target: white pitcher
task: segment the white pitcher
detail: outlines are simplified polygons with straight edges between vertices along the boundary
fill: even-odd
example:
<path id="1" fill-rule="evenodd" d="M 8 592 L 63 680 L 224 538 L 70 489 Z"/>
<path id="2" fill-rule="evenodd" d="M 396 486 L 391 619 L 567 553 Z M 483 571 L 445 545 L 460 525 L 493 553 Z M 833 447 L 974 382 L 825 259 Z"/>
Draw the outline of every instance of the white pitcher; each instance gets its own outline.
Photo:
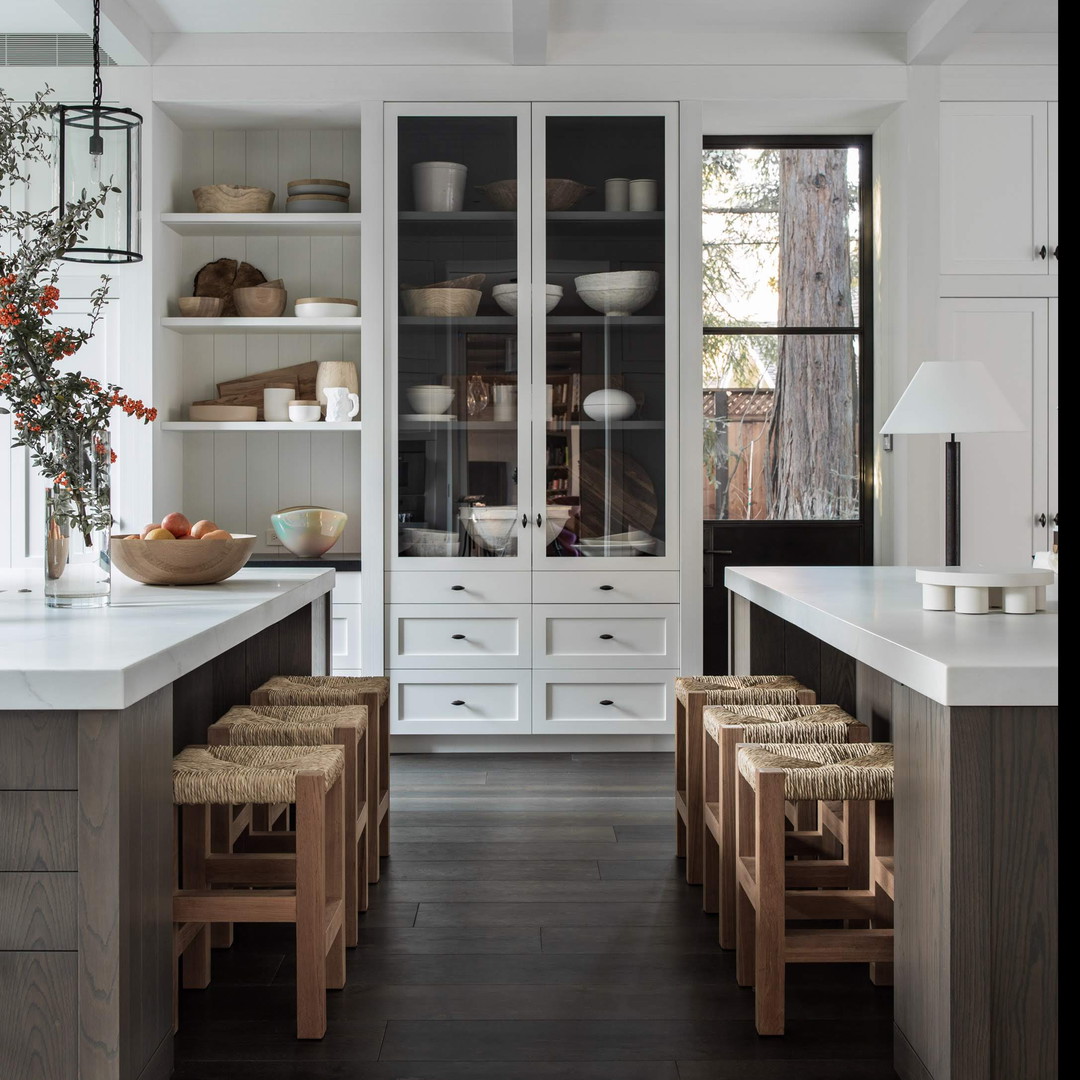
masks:
<path id="1" fill-rule="evenodd" d="M 326 422 L 331 423 L 339 423 L 349 421 L 358 414 L 360 407 L 359 396 L 345 387 L 327 387 L 324 392 L 326 397 Z"/>

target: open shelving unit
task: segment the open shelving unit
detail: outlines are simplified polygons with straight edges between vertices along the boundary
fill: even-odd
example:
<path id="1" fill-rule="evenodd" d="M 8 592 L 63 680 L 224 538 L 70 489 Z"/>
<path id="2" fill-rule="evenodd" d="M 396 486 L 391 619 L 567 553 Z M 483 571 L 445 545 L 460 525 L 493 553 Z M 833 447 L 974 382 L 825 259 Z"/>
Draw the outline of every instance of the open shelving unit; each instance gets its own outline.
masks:
<path id="1" fill-rule="evenodd" d="M 362 214 L 358 213 L 182 213 L 162 213 L 159 220 L 175 233 L 187 237 L 266 237 L 270 236 L 317 237 L 334 237 L 360 235 Z"/>
<path id="2" fill-rule="evenodd" d="M 361 433 L 362 423 L 353 421 L 334 423 L 323 421 L 314 422 L 270 421 L 238 422 L 180 421 L 165 421 L 160 425 L 164 431 L 193 432 L 293 432 L 319 433 L 350 432 Z"/>
<path id="3" fill-rule="evenodd" d="M 174 332 L 186 334 L 245 334 L 268 333 L 274 334 L 357 333 L 361 332 L 361 317 L 314 318 L 291 316 L 282 316 L 273 318 L 240 317 L 216 318 L 163 317 L 160 325 Z"/>

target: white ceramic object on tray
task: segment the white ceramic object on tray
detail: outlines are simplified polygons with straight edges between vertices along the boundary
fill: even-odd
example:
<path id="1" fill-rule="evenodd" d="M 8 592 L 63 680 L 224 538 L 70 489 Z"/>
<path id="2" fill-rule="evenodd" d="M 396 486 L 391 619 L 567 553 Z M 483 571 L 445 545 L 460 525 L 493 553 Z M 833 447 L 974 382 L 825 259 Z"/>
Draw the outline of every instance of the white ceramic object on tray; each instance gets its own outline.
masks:
<path id="1" fill-rule="evenodd" d="M 645 306 L 655 297 L 659 286 L 660 274 L 655 271 L 633 270 L 597 273 L 575 277 L 575 287 L 580 298 L 587 306 L 608 316 L 628 316 Z"/>
<path id="2" fill-rule="evenodd" d="M 515 537 L 519 514 L 517 506 L 467 506 L 459 508 L 459 518 L 464 524 L 469 535 L 480 548 L 499 554 L 505 554 L 508 547 Z"/>
<path id="3" fill-rule="evenodd" d="M 458 553 L 459 541 L 457 532 L 402 526 L 399 537 L 399 553 L 412 557 L 453 557 Z"/>
<path id="4" fill-rule="evenodd" d="M 350 422 L 359 412 L 360 407 L 359 396 L 347 387 L 326 387 L 324 391 L 326 399 L 326 420 L 330 423 Z"/>
<path id="5" fill-rule="evenodd" d="M 582 404 L 582 409 L 591 419 L 599 421 L 615 421 L 627 419 L 638 409 L 635 399 L 628 392 L 615 388 L 604 388 L 587 395 Z"/>
<path id="6" fill-rule="evenodd" d="M 321 406 L 317 400 L 292 400 L 288 407 L 289 418 L 292 422 L 303 423 L 316 422 L 320 420 L 322 411 Z"/>
<path id="7" fill-rule="evenodd" d="M 418 212 L 454 212 L 462 210 L 468 168 L 464 164 L 441 161 L 416 162 L 412 167 L 415 207 Z"/>
<path id="8" fill-rule="evenodd" d="M 351 185 L 347 182 L 340 180 L 314 178 L 291 181 L 287 185 L 287 196 L 310 194 L 332 195 L 347 199 L 351 192 Z"/>
<path id="9" fill-rule="evenodd" d="M 1038 569 L 941 567 L 937 568 L 916 568 L 915 579 L 922 587 L 922 608 L 934 611 L 954 611 L 960 614 L 985 614 L 992 608 L 999 608 L 1010 614 L 1032 614 L 1045 608 L 1045 588 L 1054 583 L 1054 573 L 1049 570 Z"/>
<path id="10" fill-rule="evenodd" d="M 359 313 L 359 303 L 355 300 L 344 298 L 316 297 L 296 299 L 294 307 L 295 315 L 299 317 L 319 318 L 340 317 L 356 317 Z"/>
<path id="11" fill-rule="evenodd" d="M 406 397 L 411 408 L 418 414 L 443 414 L 448 410 L 454 398 L 455 392 L 454 388 L 436 384 L 410 387 L 406 390 Z"/>
<path id="12" fill-rule="evenodd" d="M 492 287 L 492 296 L 498 306 L 509 315 L 518 315 L 518 285 L 513 282 Z M 564 291 L 561 286 L 548 284 L 545 288 L 545 312 L 550 313 L 557 305 L 561 299 Z"/>
<path id="13" fill-rule="evenodd" d="M 315 194 L 289 195 L 286 200 L 286 212 L 293 213 L 348 213 L 348 199 L 337 195 Z"/>

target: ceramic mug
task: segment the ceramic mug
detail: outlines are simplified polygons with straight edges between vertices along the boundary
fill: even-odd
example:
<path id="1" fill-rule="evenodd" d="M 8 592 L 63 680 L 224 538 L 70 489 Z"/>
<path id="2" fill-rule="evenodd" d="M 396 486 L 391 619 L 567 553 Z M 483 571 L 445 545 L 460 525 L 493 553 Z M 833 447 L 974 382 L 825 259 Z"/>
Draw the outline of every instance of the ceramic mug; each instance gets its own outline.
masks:
<path id="1" fill-rule="evenodd" d="M 628 178 L 609 178 L 604 182 L 605 202 L 605 211 L 622 212 L 629 210 L 629 186 L 630 182 Z"/>
<path id="2" fill-rule="evenodd" d="M 418 162 L 412 166 L 415 207 L 420 212 L 448 212 L 461 211 L 463 207 L 467 170 L 467 166 L 457 163 L 441 161 Z"/>
<path id="3" fill-rule="evenodd" d="M 280 422 L 289 420 L 289 405 L 295 398 L 296 387 L 266 387 L 263 391 L 263 420 L 270 422 Z"/>
<path id="4" fill-rule="evenodd" d="M 658 205 L 658 184 L 656 180 L 648 179 L 634 179 L 629 182 L 629 210 L 638 212 L 655 211 Z"/>
<path id="5" fill-rule="evenodd" d="M 288 408 L 289 421 L 300 423 L 309 423 L 319 421 L 321 417 L 321 407 L 317 401 L 309 400 L 290 400 Z"/>
<path id="6" fill-rule="evenodd" d="M 349 421 L 358 414 L 360 407 L 358 394 L 352 392 L 346 387 L 326 387 L 324 391 L 326 399 L 326 420 L 330 423 L 340 423 Z"/>

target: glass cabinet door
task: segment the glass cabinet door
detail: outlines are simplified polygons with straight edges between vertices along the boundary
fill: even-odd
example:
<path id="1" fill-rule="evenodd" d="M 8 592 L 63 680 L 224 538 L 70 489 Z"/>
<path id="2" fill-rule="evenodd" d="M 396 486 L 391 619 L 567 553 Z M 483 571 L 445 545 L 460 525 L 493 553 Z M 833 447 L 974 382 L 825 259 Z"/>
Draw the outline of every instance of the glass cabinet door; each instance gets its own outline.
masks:
<path id="1" fill-rule="evenodd" d="M 485 115 L 466 114 L 471 107 L 411 106 L 409 115 L 394 113 L 387 118 L 396 152 L 388 155 L 388 206 L 396 205 L 396 238 L 389 244 L 391 349 L 394 360 L 391 400 L 396 434 L 396 555 L 418 568 L 449 559 L 485 560 L 489 569 L 528 564 L 530 512 L 527 424 L 519 421 L 529 399 L 529 239 L 527 150 L 528 118 L 517 105 Z"/>
<path id="2" fill-rule="evenodd" d="M 674 489 L 670 423 L 677 400 L 673 336 L 677 332 L 675 222 L 665 207 L 677 205 L 671 145 L 675 135 L 666 107 L 613 108 L 610 115 L 575 115 L 558 107 L 541 107 L 533 122 L 543 153 L 534 164 L 534 205 L 545 236 L 533 259 L 539 323 L 534 339 L 537 391 L 541 395 L 543 443 L 535 482 L 543 485 L 544 536 L 537 537 L 538 567 L 569 569 L 566 559 L 656 559 L 675 554 L 672 508 Z"/>

